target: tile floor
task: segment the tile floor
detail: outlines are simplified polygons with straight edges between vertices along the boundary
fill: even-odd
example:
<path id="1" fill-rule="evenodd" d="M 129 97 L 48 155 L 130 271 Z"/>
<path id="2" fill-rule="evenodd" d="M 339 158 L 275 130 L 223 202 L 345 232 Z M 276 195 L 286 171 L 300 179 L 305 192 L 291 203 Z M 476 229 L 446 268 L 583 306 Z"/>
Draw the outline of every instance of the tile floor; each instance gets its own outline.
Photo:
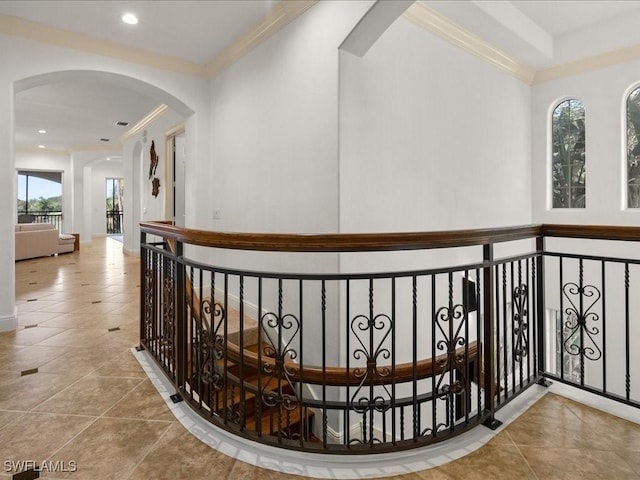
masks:
<path id="1" fill-rule="evenodd" d="M 261 469 L 226 456 L 208 447 L 190 435 L 175 419 L 143 372 L 130 350 L 138 338 L 139 273 L 137 258 L 122 256 L 122 244 L 110 239 L 95 239 L 90 247 L 83 245 L 80 253 L 16 262 L 16 295 L 20 324 L 17 331 L 0 335 L 0 479 L 12 478 L 12 462 L 49 460 L 76 472 L 61 473 L 41 472 L 41 478 L 108 479 L 228 479 L 233 480 L 302 478 Z M 553 394 L 547 394 L 485 446 L 468 456 L 437 468 L 398 477 L 404 480 L 439 479 L 640 479 L 640 426 Z M 36 368 L 38 373 L 20 374 Z"/>

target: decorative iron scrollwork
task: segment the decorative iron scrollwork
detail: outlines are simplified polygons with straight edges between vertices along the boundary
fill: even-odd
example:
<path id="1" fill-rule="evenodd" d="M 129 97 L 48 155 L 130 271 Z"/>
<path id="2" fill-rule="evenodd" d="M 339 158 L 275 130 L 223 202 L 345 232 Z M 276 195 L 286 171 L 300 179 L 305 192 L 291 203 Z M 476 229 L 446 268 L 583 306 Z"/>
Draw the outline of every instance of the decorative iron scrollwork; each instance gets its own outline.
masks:
<path id="1" fill-rule="evenodd" d="M 526 284 L 522 284 L 514 288 L 513 295 L 514 314 L 513 319 L 513 333 L 515 337 L 514 354 L 514 361 L 521 362 L 524 358 L 528 356 L 529 348 L 527 335 L 529 326 L 528 321 L 528 288 Z"/>
<path id="2" fill-rule="evenodd" d="M 173 358 L 175 329 L 174 300 L 174 279 L 171 273 L 171 268 L 165 268 L 162 282 L 163 286 L 162 303 L 162 333 L 163 331 L 162 343 L 169 358 Z"/>
<path id="3" fill-rule="evenodd" d="M 291 346 L 300 329 L 300 322 L 296 316 L 292 314 L 286 314 L 280 317 L 274 313 L 268 312 L 261 317 L 261 327 L 269 342 L 263 346 L 263 352 L 265 356 L 275 359 L 275 370 L 266 362 L 262 365 L 263 372 L 272 375 L 283 375 L 288 376 L 297 373 L 297 368 L 290 364 L 286 365 L 284 360 L 295 360 L 298 355 L 297 351 Z"/>
<path id="4" fill-rule="evenodd" d="M 445 399 L 454 395 L 461 395 L 466 389 L 466 361 L 464 352 L 457 353 L 456 350 L 460 347 L 464 347 L 467 343 L 466 339 L 460 334 L 465 322 L 466 311 L 462 304 L 458 304 L 446 307 L 442 307 L 437 310 L 435 322 L 438 329 L 444 338 L 437 341 L 436 346 L 437 350 L 446 352 L 447 356 L 440 360 L 436 360 L 436 364 L 441 371 L 446 372 L 456 371 L 459 377 L 448 384 L 444 384 L 447 375 L 441 375 L 436 385 L 436 396 L 440 399 Z M 443 328 L 443 324 L 449 324 L 448 332 Z M 457 327 L 453 324 L 459 320 Z"/>
<path id="5" fill-rule="evenodd" d="M 202 321 L 200 333 L 196 328 L 196 333 L 193 339 L 194 348 L 200 351 L 200 360 L 195 373 L 204 384 L 209 384 L 215 391 L 221 391 L 224 387 L 224 381 L 223 376 L 216 370 L 216 362 L 224 358 L 224 349 L 223 326 L 226 319 L 226 313 L 223 306 L 217 302 L 212 304 L 208 298 L 201 302 Z"/>
<path id="6" fill-rule="evenodd" d="M 365 360 L 366 364 L 365 368 L 358 367 L 354 369 L 354 376 L 360 380 L 358 386 L 351 399 L 352 408 L 357 412 L 363 413 L 371 409 L 381 412 L 386 411 L 389 407 L 389 402 L 391 395 L 382 379 L 390 377 L 391 372 L 388 366 L 378 367 L 379 359 L 388 360 L 391 356 L 391 351 L 384 345 L 392 330 L 392 322 L 389 316 L 385 314 L 378 314 L 371 319 L 364 315 L 359 315 L 353 318 L 350 327 L 359 345 L 352 353 L 354 360 Z M 377 379 L 383 388 L 387 398 L 380 395 L 370 398 L 366 396 L 359 396 L 366 385 L 374 384 Z M 378 340 L 375 339 L 376 333 L 382 337 Z"/>
<path id="7" fill-rule="evenodd" d="M 568 282 L 563 286 L 562 292 L 571 305 L 565 309 L 566 319 L 563 326 L 569 331 L 563 343 L 564 350 L 569 354 L 595 361 L 601 358 L 602 352 L 596 341 L 596 336 L 600 333 L 600 329 L 595 325 L 588 323 L 599 322 L 600 316 L 592 310 L 601 298 L 601 293 L 598 288 L 592 285 L 580 286 L 572 282 Z"/>
<path id="8" fill-rule="evenodd" d="M 144 316 L 145 338 L 147 341 L 152 340 L 153 318 L 154 290 L 155 289 L 154 282 L 154 272 L 152 268 L 150 268 L 147 262 L 144 272 Z"/>
<path id="9" fill-rule="evenodd" d="M 261 402 L 272 411 L 269 414 L 278 419 L 277 424 L 274 431 L 269 434 L 277 434 L 282 437 L 292 439 L 299 438 L 297 433 L 291 432 L 291 413 L 300 407 L 299 399 L 289 376 L 297 374 L 298 370 L 292 362 L 297 359 L 298 353 L 292 346 L 297 338 L 300 328 L 300 321 L 294 314 L 287 314 L 280 316 L 272 312 L 263 314 L 260 320 L 260 326 L 268 341 L 262 347 L 262 351 L 265 356 L 275 360 L 273 367 L 269 362 L 263 362 L 262 369 L 265 381 L 261 386 Z"/>
<path id="10" fill-rule="evenodd" d="M 365 367 L 357 367 L 353 370 L 355 378 L 359 380 L 358 384 L 350 399 L 350 408 L 356 412 L 363 415 L 362 430 L 362 438 L 352 438 L 349 443 L 376 443 L 380 441 L 373 437 L 373 425 L 367 426 L 367 413 L 377 412 L 384 413 L 390 408 L 392 397 L 385 380 L 392 375 L 389 366 L 379 366 L 378 363 L 382 360 L 389 360 L 392 354 L 386 344 L 392 330 L 392 320 L 387 314 L 379 314 L 372 317 L 364 315 L 357 315 L 351 320 L 350 328 L 357 342 L 357 346 L 352 355 L 355 360 L 365 362 Z"/>

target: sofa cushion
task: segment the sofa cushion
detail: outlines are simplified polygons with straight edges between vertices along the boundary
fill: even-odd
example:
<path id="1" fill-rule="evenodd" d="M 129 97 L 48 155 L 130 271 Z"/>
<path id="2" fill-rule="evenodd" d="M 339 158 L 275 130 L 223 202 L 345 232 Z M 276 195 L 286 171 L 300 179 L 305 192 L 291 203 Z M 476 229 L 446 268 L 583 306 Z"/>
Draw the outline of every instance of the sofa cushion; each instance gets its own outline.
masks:
<path id="1" fill-rule="evenodd" d="M 59 238 L 58 231 L 53 228 L 47 228 L 38 230 L 22 231 L 15 232 L 15 259 L 18 260 L 52 255 L 58 253 L 59 245 Z"/>
<path id="2" fill-rule="evenodd" d="M 34 223 L 30 224 L 21 224 L 20 227 L 20 231 L 24 232 L 25 231 L 34 231 L 47 230 L 51 230 L 55 229 L 55 226 L 51 223 Z"/>

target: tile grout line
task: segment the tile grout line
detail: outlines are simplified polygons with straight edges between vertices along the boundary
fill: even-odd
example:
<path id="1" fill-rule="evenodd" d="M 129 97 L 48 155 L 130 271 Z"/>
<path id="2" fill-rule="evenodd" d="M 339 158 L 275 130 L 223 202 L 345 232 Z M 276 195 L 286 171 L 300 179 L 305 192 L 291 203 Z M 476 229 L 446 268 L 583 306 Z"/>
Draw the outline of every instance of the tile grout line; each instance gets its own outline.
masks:
<path id="1" fill-rule="evenodd" d="M 174 424 L 179 423 L 175 420 L 171 422 L 168 422 L 169 424 L 165 430 L 158 438 L 148 449 L 141 457 L 139 461 L 135 464 L 127 476 L 122 480 L 129 480 L 136 470 L 143 462 L 147 457 L 155 448 L 163 438 L 168 432 Z"/>
<path id="2" fill-rule="evenodd" d="M 524 463 L 527 467 L 531 474 L 533 475 L 534 479 L 539 480 L 539 478 L 529 462 L 528 462 L 521 449 L 521 445 L 515 442 L 515 441 L 511 436 L 507 430 L 506 428 L 503 432 L 507 434 L 509 438 L 513 443 L 517 450 Z"/>
<path id="3" fill-rule="evenodd" d="M 86 426 L 79 431 L 66 442 L 52 453 L 52 454 L 47 457 L 46 460 L 53 460 L 54 456 L 73 441 L 81 434 L 89 428 L 96 423 L 99 418 L 100 417 L 94 417 L 93 421 L 89 422 Z"/>

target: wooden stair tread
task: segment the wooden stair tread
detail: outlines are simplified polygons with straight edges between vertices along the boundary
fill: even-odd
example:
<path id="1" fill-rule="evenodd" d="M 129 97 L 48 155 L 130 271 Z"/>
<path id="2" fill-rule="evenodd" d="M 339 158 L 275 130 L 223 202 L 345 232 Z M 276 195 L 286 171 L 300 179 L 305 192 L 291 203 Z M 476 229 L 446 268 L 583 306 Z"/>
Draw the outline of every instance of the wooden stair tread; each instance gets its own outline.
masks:
<path id="1" fill-rule="evenodd" d="M 307 409 L 304 417 L 302 414 L 302 409 L 299 405 L 298 407 L 288 412 L 283 408 L 281 413 L 282 429 L 292 431 L 295 433 L 300 433 L 300 424 L 302 420 L 311 421 L 315 415 L 313 411 Z M 268 407 L 262 413 L 260 418 L 261 430 L 261 435 L 277 435 L 279 424 L 278 426 L 279 414 L 277 408 L 273 406 L 273 414 Z M 257 431 L 258 420 L 256 415 L 246 419 L 245 426 L 247 430 Z M 272 428 L 273 421 L 273 430 Z"/>

